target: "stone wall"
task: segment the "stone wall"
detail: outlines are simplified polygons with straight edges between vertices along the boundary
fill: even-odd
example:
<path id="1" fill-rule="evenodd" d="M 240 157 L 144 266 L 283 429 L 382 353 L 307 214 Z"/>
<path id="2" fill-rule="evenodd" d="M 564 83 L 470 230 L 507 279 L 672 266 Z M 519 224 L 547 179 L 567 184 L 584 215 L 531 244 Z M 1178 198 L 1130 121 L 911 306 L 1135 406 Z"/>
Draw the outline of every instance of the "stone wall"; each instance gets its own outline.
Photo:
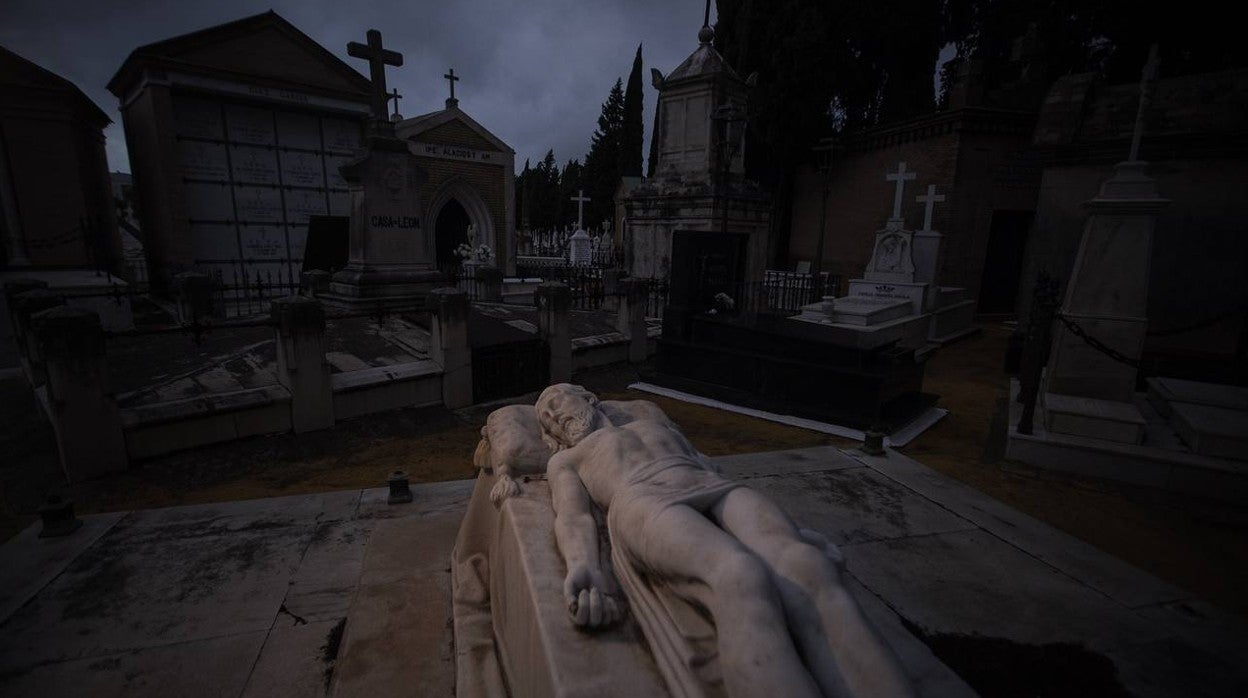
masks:
<path id="1" fill-rule="evenodd" d="M 932 183 L 947 200 L 935 207 L 932 228 L 943 234 L 938 283 L 968 288 L 968 298 L 977 298 L 994 210 L 1033 210 L 1039 170 L 1027 152 L 1031 119 L 1025 113 L 966 108 L 956 112 L 926 116 L 891 127 L 881 127 L 837 147 L 828 201 L 823 270 L 849 278 L 859 278 L 870 258 L 875 232 L 881 228 L 891 213 L 895 184 L 884 177 L 897 169 L 897 163 L 905 160 L 907 171 L 918 172 L 918 178 L 907 183 L 902 210 L 908 227 L 918 230 L 923 224 L 924 206 L 915 200 Z M 787 262 L 790 269 L 799 261 L 813 260 L 819 232 L 822 176 L 809 165 L 796 172 L 792 202 L 792 221 Z"/>

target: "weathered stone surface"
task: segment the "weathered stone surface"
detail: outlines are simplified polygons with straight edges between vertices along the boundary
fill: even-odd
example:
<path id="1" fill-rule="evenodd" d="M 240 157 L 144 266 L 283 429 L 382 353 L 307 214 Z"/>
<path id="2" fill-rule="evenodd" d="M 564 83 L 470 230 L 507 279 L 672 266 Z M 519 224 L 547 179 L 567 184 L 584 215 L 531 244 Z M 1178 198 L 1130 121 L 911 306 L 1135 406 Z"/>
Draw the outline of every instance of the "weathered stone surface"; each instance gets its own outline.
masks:
<path id="1" fill-rule="evenodd" d="M 867 467 L 826 472 L 813 472 L 751 479 L 750 486 L 771 497 L 800 525 L 821 532 L 839 546 L 879 540 L 927 535 L 975 528 L 974 524 L 935 504 L 902 485 Z"/>

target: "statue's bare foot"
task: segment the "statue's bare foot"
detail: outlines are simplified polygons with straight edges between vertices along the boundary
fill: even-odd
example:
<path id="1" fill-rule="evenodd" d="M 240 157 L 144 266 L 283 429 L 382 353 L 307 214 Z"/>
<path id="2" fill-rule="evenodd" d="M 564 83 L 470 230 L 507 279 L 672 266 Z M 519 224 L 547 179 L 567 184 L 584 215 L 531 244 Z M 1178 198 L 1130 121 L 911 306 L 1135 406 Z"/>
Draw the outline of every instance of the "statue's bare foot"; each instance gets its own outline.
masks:
<path id="1" fill-rule="evenodd" d="M 504 500 L 512 496 L 520 494 L 521 490 L 520 485 L 507 473 L 499 473 L 498 480 L 492 488 L 490 493 L 490 497 L 492 502 L 496 508 L 500 507 Z"/>

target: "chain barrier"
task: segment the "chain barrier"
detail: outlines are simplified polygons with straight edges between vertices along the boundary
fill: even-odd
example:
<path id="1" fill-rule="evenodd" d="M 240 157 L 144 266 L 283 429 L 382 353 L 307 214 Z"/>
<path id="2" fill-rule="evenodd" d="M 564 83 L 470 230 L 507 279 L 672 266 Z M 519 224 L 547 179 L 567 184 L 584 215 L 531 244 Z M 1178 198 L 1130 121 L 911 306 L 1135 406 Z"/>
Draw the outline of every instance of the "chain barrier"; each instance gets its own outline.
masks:
<path id="1" fill-rule="evenodd" d="M 1090 347 L 1113 360 L 1139 370 L 1141 366 L 1139 359 L 1133 359 L 1105 344 L 1091 335 L 1074 321 L 1059 312 L 1056 317 L 1070 332 L 1081 339 Z"/>

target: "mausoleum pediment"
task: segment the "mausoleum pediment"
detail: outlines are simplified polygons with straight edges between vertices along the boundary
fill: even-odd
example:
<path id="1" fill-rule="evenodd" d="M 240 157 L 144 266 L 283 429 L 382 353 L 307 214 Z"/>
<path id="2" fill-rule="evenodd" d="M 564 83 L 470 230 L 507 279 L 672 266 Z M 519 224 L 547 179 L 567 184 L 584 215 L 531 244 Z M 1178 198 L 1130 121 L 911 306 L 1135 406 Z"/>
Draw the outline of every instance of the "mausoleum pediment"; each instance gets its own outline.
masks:
<path id="1" fill-rule="evenodd" d="M 451 107 L 446 109 L 399 122 L 396 126 L 396 134 L 401 138 L 411 142 L 441 145 L 514 154 L 514 150 L 500 139 L 457 107 Z"/>
<path id="2" fill-rule="evenodd" d="M 194 73 L 233 74 L 243 77 L 264 79 L 339 92 L 367 93 L 369 82 L 360 74 L 276 13 L 270 12 L 140 47 L 133 51 L 108 86 L 115 94 L 138 76 L 144 67 L 156 66 L 169 70 L 183 70 Z"/>

